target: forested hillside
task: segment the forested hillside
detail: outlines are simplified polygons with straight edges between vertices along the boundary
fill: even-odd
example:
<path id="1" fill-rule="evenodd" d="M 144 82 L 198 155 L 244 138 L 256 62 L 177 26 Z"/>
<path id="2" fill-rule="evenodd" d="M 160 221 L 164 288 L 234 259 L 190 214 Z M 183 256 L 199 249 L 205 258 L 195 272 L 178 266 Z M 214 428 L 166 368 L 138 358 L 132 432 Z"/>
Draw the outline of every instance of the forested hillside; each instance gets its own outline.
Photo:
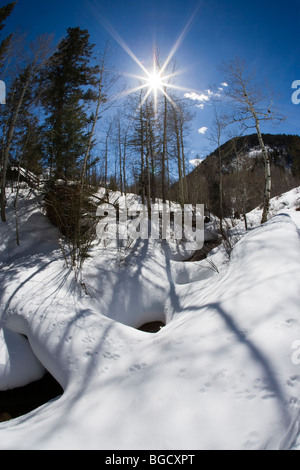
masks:
<path id="1" fill-rule="evenodd" d="M 220 180 L 222 180 L 222 205 L 223 215 L 228 217 L 234 215 L 239 216 L 253 209 L 262 203 L 263 198 L 265 170 L 262 152 L 258 142 L 257 133 L 231 139 L 224 144 L 220 146 L 221 162 L 217 149 L 205 158 L 192 172 L 187 175 L 188 200 L 195 202 L 201 200 L 208 211 L 220 216 Z M 263 139 L 270 155 L 272 182 L 271 196 L 273 197 L 289 190 L 300 184 L 300 137 L 296 135 L 270 134 L 263 134 Z M 175 184 L 172 189 L 174 196 L 178 190 L 178 184 Z"/>

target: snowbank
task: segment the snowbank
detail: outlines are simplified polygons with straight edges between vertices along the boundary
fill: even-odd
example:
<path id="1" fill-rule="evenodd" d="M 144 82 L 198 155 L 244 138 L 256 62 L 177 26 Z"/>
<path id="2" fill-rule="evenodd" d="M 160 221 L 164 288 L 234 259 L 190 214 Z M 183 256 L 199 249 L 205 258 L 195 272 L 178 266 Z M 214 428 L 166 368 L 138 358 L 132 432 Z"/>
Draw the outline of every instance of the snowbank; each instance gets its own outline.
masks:
<path id="1" fill-rule="evenodd" d="M 1 325 L 5 333 L 0 339 L 0 386 L 4 388 L 17 381 L 29 381 L 45 367 L 62 385 L 64 393 L 61 397 L 19 418 L 0 424 L 0 449 L 288 449 L 295 445 L 298 430 L 300 385 L 299 365 L 293 363 L 293 343 L 300 338 L 300 248 L 296 199 L 299 193 L 296 189 L 283 213 L 275 216 L 265 225 L 254 228 L 242 237 L 234 249 L 229 263 L 218 249 L 210 257 L 218 267 L 219 274 L 205 261 L 191 263 L 173 260 L 167 245 L 156 242 L 137 242 L 128 256 L 124 253 L 94 248 L 93 257 L 85 264 L 83 273 L 84 291 L 74 280 L 73 274 L 65 269 L 57 243 L 57 234 L 44 218 L 33 196 L 23 200 L 21 207 L 22 246 L 15 247 L 13 241 L 13 224 L 9 228 L 1 226 L 1 248 L 0 299 Z M 14 362 L 21 360 L 22 350 L 31 351 L 31 357 L 23 358 L 27 377 L 12 366 L 11 358 L 12 342 L 7 340 L 6 333 L 20 339 L 19 333 L 27 336 L 29 343 L 14 348 Z M 141 323 L 161 319 L 168 324 L 157 335 L 136 330 Z M 259 215 L 257 211 L 251 215 L 253 227 L 255 216 Z"/>

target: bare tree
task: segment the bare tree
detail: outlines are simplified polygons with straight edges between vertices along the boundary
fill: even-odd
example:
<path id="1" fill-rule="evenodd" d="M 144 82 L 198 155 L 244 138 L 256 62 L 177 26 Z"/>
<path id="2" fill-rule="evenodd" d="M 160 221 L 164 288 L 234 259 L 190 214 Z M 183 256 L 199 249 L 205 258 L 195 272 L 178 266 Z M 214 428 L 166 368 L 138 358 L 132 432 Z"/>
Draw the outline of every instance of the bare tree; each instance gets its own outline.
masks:
<path id="1" fill-rule="evenodd" d="M 183 167 L 182 150 L 181 141 L 180 124 L 179 126 L 180 114 L 180 110 L 178 113 L 178 110 L 174 105 L 172 109 L 173 113 L 174 127 L 176 144 L 175 149 L 177 159 L 178 173 L 179 196 L 178 199 L 179 204 L 183 207 L 185 200 L 184 190 Z"/>
<path id="2" fill-rule="evenodd" d="M 209 138 L 211 142 L 215 144 L 217 149 L 218 165 L 219 187 L 219 208 L 220 228 L 220 232 L 223 238 L 225 238 L 223 223 L 224 216 L 223 205 L 223 160 L 226 155 L 222 149 L 221 146 L 223 142 L 225 130 L 228 125 L 228 116 L 218 110 L 215 102 L 214 105 L 214 119 L 210 133 Z"/>
<path id="3" fill-rule="evenodd" d="M 163 138 L 162 157 L 161 161 L 162 175 L 162 182 L 161 180 L 162 188 L 162 197 L 163 203 L 166 203 L 166 171 L 167 149 L 167 125 L 168 113 L 167 98 L 165 93 L 163 99 L 164 104 L 163 119 Z M 166 89 L 165 92 L 166 94 Z"/>
<path id="4" fill-rule="evenodd" d="M 115 148 L 116 158 L 118 170 L 118 178 L 120 190 L 122 196 L 124 192 L 124 173 L 123 169 L 124 165 L 123 158 L 124 153 L 123 150 L 123 146 L 124 142 L 123 137 L 123 124 L 121 115 L 120 110 L 114 117 L 113 125 L 113 129 L 114 133 L 113 137 Z"/>
<path id="5" fill-rule="evenodd" d="M 108 126 L 105 137 L 105 142 L 104 161 L 104 178 L 105 194 L 105 198 L 108 198 L 108 156 L 109 146 L 109 142 L 112 126 L 112 120 L 110 120 L 108 124 Z"/>
<path id="6" fill-rule="evenodd" d="M 241 59 L 236 59 L 221 67 L 227 86 L 225 92 L 226 96 L 231 99 L 235 106 L 233 122 L 241 123 L 244 129 L 255 128 L 264 159 L 265 171 L 264 192 L 263 211 L 261 223 L 266 222 L 268 216 L 271 193 L 271 162 L 267 147 L 265 146 L 261 131 L 261 123 L 268 121 L 279 121 L 283 119 L 278 113 L 272 110 L 273 101 L 263 92 L 261 87 L 255 82 L 255 74 L 247 69 L 245 64 Z"/>
<path id="7" fill-rule="evenodd" d="M 145 166 L 144 159 L 145 146 L 144 125 L 144 120 L 142 102 L 142 98 L 143 90 L 141 90 L 140 95 L 139 115 L 140 137 L 140 160 L 141 172 L 140 170 L 141 178 L 141 189 L 142 203 L 144 206 L 145 202 L 145 193 L 144 174 L 144 170 Z"/>
<path id="8" fill-rule="evenodd" d="M 188 200 L 188 193 L 186 171 L 186 139 L 189 127 L 188 124 L 191 120 L 193 116 L 189 109 L 187 108 L 185 100 L 181 99 L 172 92 L 171 99 L 171 108 L 169 112 L 168 126 L 167 130 L 168 142 L 172 142 L 173 147 L 172 156 L 176 163 L 178 179 L 178 182 L 176 186 L 178 189 L 177 193 L 178 203 L 183 206 Z M 170 176 L 169 178 L 169 184 L 170 182 Z"/>
<path id="9" fill-rule="evenodd" d="M 102 114 L 114 104 L 116 98 L 112 99 L 109 96 L 111 89 L 115 84 L 118 78 L 119 77 L 108 68 L 109 52 L 109 44 L 107 43 L 101 56 L 100 54 L 98 79 L 96 85 L 96 92 L 93 98 L 95 109 L 91 117 L 91 128 L 89 134 L 82 167 L 81 173 L 79 193 L 79 197 L 77 202 L 78 206 L 78 218 L 74 235 L 72 254 L 73 257 L 72 262 L 73 267 L 78 263 L 81 268 L 89 246 L 92 241 L 92 237 L 85 237 L 83 240 L 81 235 L 82 227 L 81 228 L 83 218 L 82 214 L 85 196 L 85 182 L 88 164 L 91 152 L 94 142 L 94 137 L 97 124 Z M 106 189 L 107 187 L 107 152 L 106 154 L 105 170 L 106 178 Z M 106 146 L 108 145 L 108 141 L 111 124 L 107 133 Z"/>
<path id="10" fill-rule="evenodd" d="M 236 193 L 236 198 L 237 206 L 242 214 L 243 216 L 246 231 L 248 230 L 247 215 L 246 215 L 248 207 L 247 208 L 247 203 L 249 199 L 249 187 L 247 183 L 249 179 L 247 168 L 243 168 L 244 166 L 242 156 L 246 153 L 245 144 L 239 149 L 237 145 L 237 138 L 233 137 L 230 142 L 231 147 L 236 160 L 237 181 L 235 185 Z M 253 183 L 252 185 L 249 186 L 253 187 Z"/>
<path id="11" fill-rule="evenodd" d="M 3 222 L 6 222 L 5 206 L 6 204 L 5 190 L 6 186 L 6 178 L 10 152 L 17 122 L 21 109 L 26 99 L 28 99 L 28 94 L 37 77 L 38 74 L 45 63 L 49 55 L 50 45 L 50 38 L 45 36 L 40 36 L 30 48 L 30 56 L 18 76 L 14 81 L 9 96 L 7 105 L 9 110 L 9 114 L 7 122 L 5 126 L 5 138 L 3 139 L 2 158 L 1 199 L 1 218 Z"/>

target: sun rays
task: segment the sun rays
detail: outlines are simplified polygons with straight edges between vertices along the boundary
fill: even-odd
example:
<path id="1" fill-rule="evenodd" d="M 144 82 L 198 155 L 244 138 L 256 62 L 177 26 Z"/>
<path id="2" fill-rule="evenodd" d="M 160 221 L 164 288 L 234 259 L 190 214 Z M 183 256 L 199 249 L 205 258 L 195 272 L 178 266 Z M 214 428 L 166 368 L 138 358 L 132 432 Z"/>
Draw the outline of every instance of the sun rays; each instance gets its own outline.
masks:
<path id="1" fill-rule="evenodd" d="M 139 108 L 144 105 L 150 95 L 152 95 L 153 99 L 154 106 L 155 112 L 157 112 L 158 100 L 158 96 L 160 92 L 163 95 L 171 102 L 173 106 L 177 106 L 176 105 L 168 93 L 167 88 L 180 88 L 175 85 L 170 83 L 170 80 L 178 73 L 170 73 L 166 75 L 163 73 L 166 67 L 164 65 L 160 69 L 156 51 L 154 51 L 153 56 L 153 60 L 152 67 L 148 70 L 142 64 L 141 68 L 145 75 L 129 75 L 134 78 L 136 78 L 139 82 L 141 84 L 133 88 L 125 91 L 124 94 L 127 95 L 134 93 L 140 90 L 145 90 L 143 97 L 140 102 Z"/>
<path id="2" fill-rule="evenodd" d="M 176 85 L 172 79 L 180 73 L 174 70 L 171 72 L 168 71 L 171 62 L 176 52 L 183 41 L 196 15 L 198 8 L 197 8 L 190 18 L 168 54 L 167 58 L 162 65 L 159 64 L 157 48 L 154 46 L 152 61 L 148 69 L 124 41 L 116 30 L 106 21 L 101 17 L 100 21 L 109 33 L 138 66 L 142 73 L 141 75 L 127 74 L 126 75 L 137 80 L 138 84 L 134 87 L 124 91 L 121 95 L 126 96 L 141 91 L 141 98 L 138 108 L 141 108 L 147 101 L 149 97 L 153 98 L 155 114 L 157 112 L 159 95 L 164 96 L 175 108 L 176 105 L 170 93 L 171 89 L 186 91 L 192 91 L 191 89 Z"/>

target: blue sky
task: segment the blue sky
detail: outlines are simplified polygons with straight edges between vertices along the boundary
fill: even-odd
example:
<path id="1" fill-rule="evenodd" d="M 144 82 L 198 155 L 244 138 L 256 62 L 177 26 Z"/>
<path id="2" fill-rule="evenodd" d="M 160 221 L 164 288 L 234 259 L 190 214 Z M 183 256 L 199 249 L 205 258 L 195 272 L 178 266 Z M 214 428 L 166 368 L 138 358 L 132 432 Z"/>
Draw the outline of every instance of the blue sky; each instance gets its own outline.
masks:
<path id="1" fill-rule="evenodd" d="M 254 67 L 261 82 L 272 89 L 278 97 L 276 105 L 287 117 L 284 123 L 275 128 L 271 125 L 262 126 L 262 132 L 300 134 L 300 106 L 292 103 L 292 82 L 300 79 L 299 41 L 300 37 L 300 0 L 287 0 L 280 2 L 265 0 L 240 1 L 198 0 L 89 0 L 19 0 L 12 15 L 6 22 L 6 27 L 3 34 L 18 28 L 22 31 L 27 31 L 32 39 L 37 35 L 43 33 L 54 33 L 56 43 L 65 36 L 67 27 L 79 26 L 89 30 L 91 41 L 96 45 L 95 51 L 102 50 L 107 39 L 111 40 L 113 51 L 112 62 L 124 73 L 140 73 L 139 68 L 103 25 L 103 20 L 114 29 L 142 63 L 146 65 L 151 63 L 153 43 L 157 43 L 163 61 L 167 57 L 174 44 L 191 18 L 193 18 L 174 56 L 178 69 L 182 72 L 175 79 L 176 84 L 192 89 L 201 94 L 221 84 L 223 78 L 218 69 L 219 65 L 237 56 L 246 60 L 250 67 Z M 191 127 L 191 156 L 196 154 L 205 155 L 211 148 L 206 133 L 200 134 L 197 129 L 210 127 L 212 119 L 212 108 L 209 102 L 205 102 L 203 109 L 194 107 L 196 114 Z M 5 0 L 1 0 L 1 4 L 7 4 Z M 129 86 L 136 84 L 132 80 Z"/>

